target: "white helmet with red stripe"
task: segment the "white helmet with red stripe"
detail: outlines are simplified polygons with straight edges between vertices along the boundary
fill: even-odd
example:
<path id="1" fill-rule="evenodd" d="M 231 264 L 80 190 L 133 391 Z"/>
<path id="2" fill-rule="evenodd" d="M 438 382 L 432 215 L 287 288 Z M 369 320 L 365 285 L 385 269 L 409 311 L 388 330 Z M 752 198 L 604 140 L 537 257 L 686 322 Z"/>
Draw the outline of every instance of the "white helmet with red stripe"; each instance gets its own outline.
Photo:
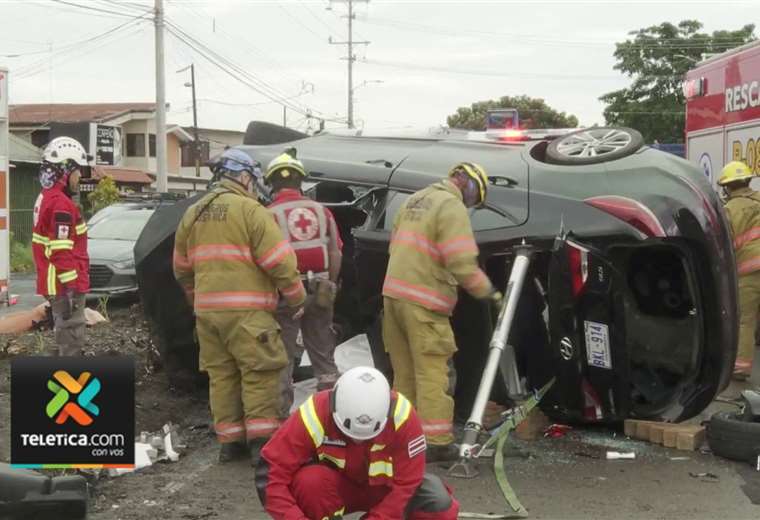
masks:
<path id="1" fill-rule="evenodd" d="M 388 420 L 391 399 L 388 381 L 381 372 L 374 368 L 361 366 L 350 369 L 339 378 L 331 392 L 330 400 L 333 419 L 342 433 L 353 439 L 361 441 L 372 439 L 382 432 Z"/>

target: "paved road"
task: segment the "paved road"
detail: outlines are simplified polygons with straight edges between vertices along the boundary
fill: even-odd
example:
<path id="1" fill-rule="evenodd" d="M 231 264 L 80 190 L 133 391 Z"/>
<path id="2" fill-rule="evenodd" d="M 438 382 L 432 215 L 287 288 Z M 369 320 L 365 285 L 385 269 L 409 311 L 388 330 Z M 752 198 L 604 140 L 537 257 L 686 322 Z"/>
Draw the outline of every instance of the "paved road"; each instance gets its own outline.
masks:
<path id="1" fill-rule="evenodd" d="M 36 294 L 36 279 L 34 273 L 12 273 L 10 281 L 10 294 L 18 296 L 18 303 L 9 307 L 0 307 L 0 316 L 6 315 L 12 313 L 31 309 L 44 302 L 44 298 Z"/>

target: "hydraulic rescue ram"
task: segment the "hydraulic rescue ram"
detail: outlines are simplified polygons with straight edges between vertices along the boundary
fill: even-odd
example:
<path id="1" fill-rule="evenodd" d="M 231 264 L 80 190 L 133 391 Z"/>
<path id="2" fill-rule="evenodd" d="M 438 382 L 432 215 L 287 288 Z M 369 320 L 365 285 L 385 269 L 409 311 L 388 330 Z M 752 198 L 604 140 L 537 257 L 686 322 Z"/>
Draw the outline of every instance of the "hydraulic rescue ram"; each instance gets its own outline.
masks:
<path id="1" fill-rule="evenodd" d="M 533 251 L 531 247 L 523 244 L 517 248 L 504 298 L 490 344 L 488 357 L 470 416 L 465 426 L 463 439 L 460 448 L 460 460 L 450 471 L 457 476 L 472 478 L 478 474 L 471 461 L 477 457 L 480 446 L 476 443 L 483 428 L 482 423 L 485 410 L 502 357 L 505 356 L 503 374 L 506 380 L 509 397 L 513 399 L 522 399 L 527 393 L 524 383 L 519 375 L 514 348 L 507 342 L 518 303 Z"/>

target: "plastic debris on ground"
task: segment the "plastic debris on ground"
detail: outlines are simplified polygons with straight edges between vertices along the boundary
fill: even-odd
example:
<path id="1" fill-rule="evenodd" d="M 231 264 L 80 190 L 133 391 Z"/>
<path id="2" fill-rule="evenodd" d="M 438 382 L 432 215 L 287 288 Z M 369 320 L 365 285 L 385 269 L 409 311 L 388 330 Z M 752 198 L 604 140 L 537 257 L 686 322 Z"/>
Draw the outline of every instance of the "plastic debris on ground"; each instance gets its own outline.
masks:
<path id="1" fill-rule="evenodd" d="M 353 337 L 337 346 L 334 352 L 334 359 L 339 372 L 343 373 L 352 368 L 358 366 L 374 366 L 369 341 L 365 333 Z M 317 384 L 316 378 L 311 378 L 306 380 L 300 381 L 294 384 L 294 403 L 291 409 L 291 412 L 295 410 L 312 394 L 316 392 Z M 301 366 L 310 366 L 310 361 L 308 357 L 308 353 L 304 352 L 301 361 Z"/>
<path id="2" fill-rule="evenodd" d="M 544 432 L 544 437 L 551 438 L 560 438 L 565 436 L 573 428 L 567 425 L 557 424 L 551 424 Z"/>
<path id="3" fill-rule="evenodd" d="M 180 440 L 177 426 L 171 423 L 167 423 L 157 432 L 143 432 L 136 438 L 135 447 L 135 465 L 134 469 L 117 468 L 108 470 L 108 475 L 112 477 L 117 477 L 126 474 L 131 473 L 160 462 L 178 462 L 181 453 L 188 447 Z"/>
<path id="4" fill-rule="evenodd" d="M 635 460 L 636 456 L 635 452 L 628 452 L 606 451 L 606 460 Z"/>

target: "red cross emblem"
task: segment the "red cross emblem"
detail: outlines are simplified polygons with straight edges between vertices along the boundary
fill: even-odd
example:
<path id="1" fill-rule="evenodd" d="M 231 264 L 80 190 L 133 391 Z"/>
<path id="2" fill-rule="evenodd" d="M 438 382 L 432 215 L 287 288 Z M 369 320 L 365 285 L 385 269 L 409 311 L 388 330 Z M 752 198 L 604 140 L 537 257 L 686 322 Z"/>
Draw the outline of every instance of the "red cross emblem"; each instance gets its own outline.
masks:
<path id="1" fill-rule="evenodd" d="M 315 238 L 319 229 L 318 219 L 315 213 L 311 210 L 307 208 L 294 208 L 288 215 L 287 221 L 288 225 L 288 229 L 292 237 L 300 241 L 309 240 Z"/>

